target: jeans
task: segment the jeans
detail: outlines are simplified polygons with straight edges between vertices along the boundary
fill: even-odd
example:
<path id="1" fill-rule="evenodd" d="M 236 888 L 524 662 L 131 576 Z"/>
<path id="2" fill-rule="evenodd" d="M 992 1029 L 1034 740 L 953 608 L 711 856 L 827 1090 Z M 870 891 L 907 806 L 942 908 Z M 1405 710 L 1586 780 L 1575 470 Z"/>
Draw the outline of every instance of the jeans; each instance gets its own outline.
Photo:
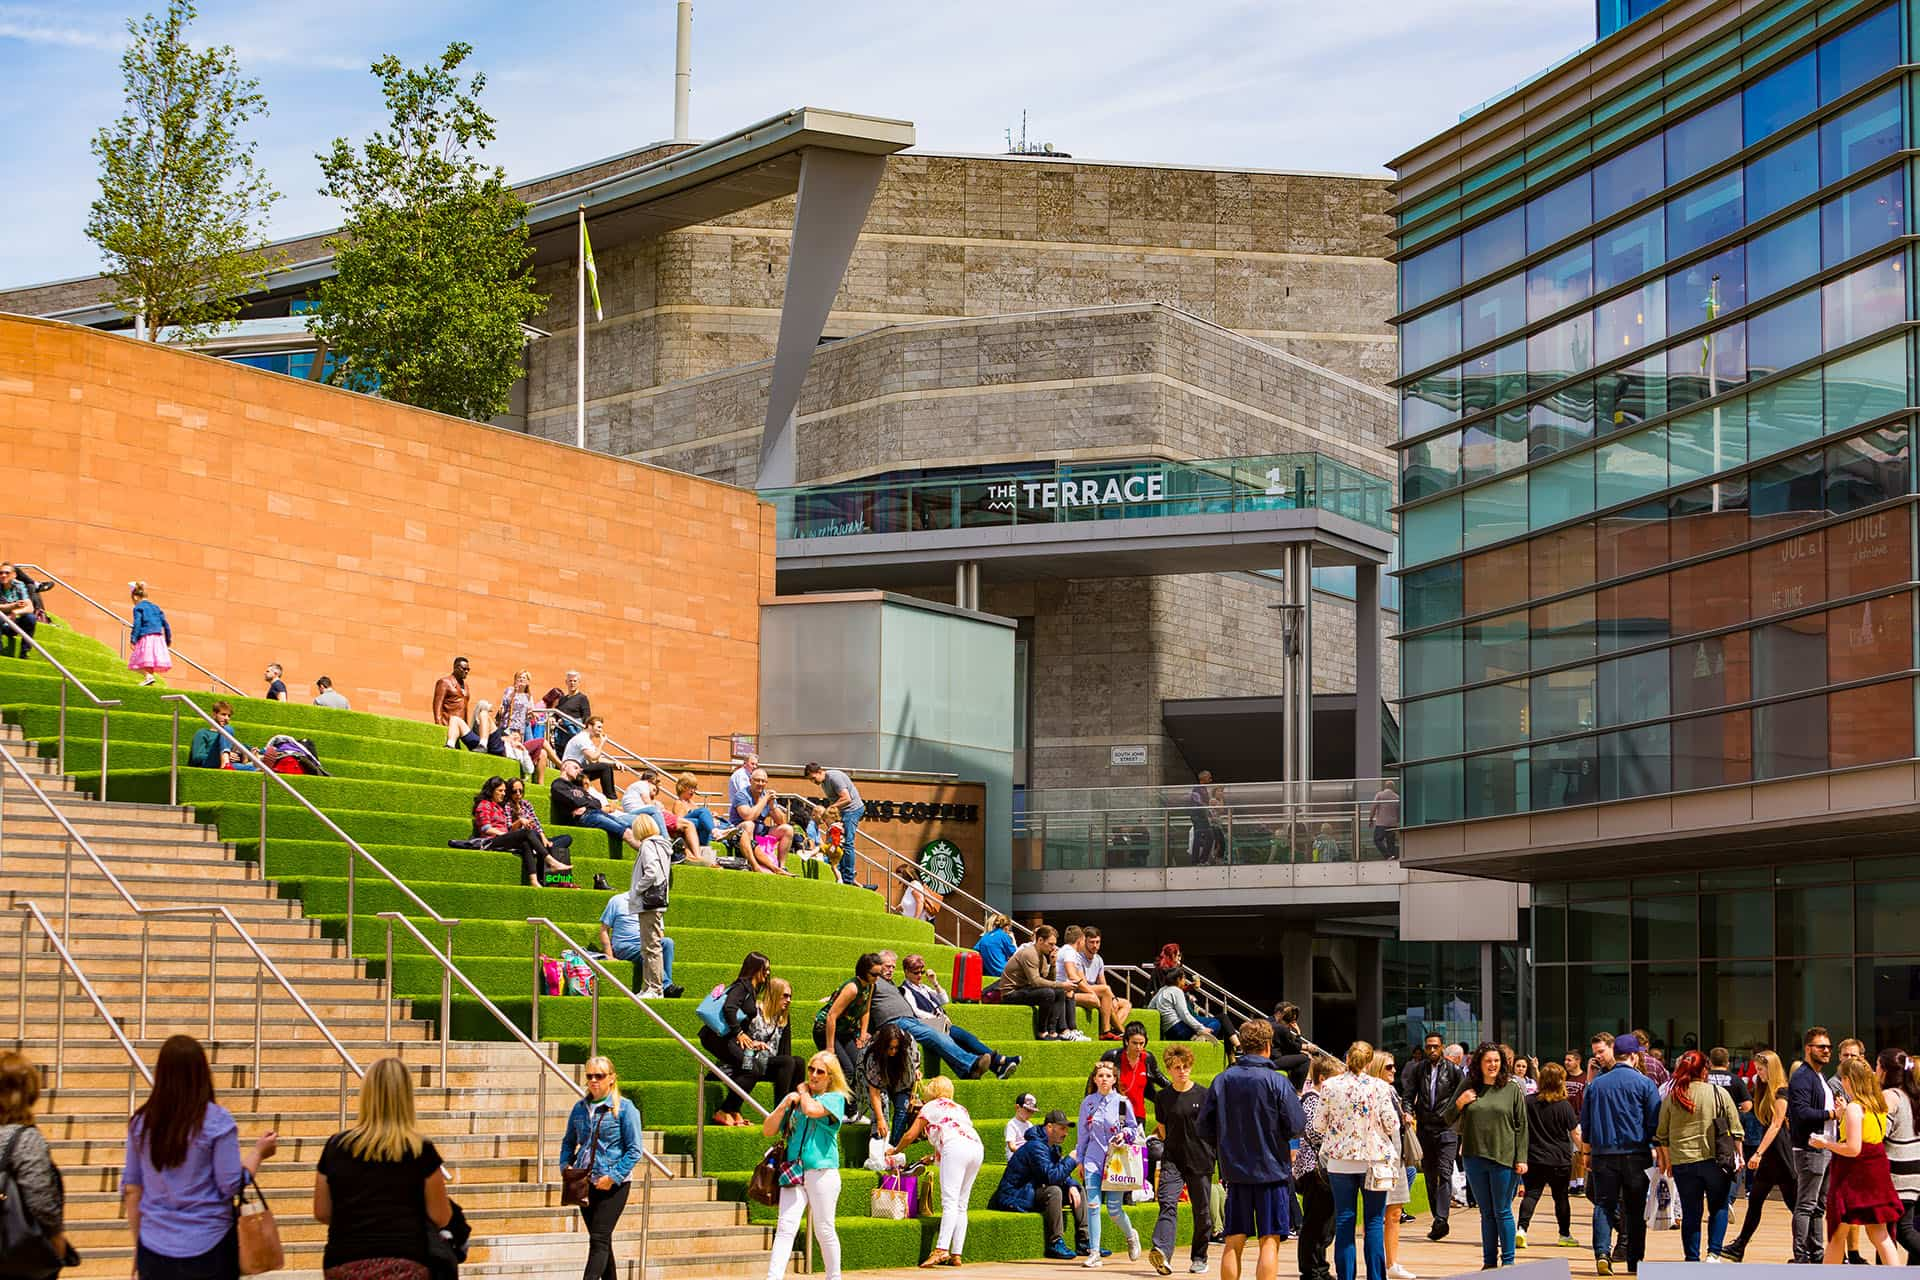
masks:
<path id="1" fill-rule="evenodd" d="M 1417 1132 L 1422 1148 L 1422 1171 L 1428 1191 L 1428 1198 L 1436 1229 L 1445 1227 L 1449 1222 L 1452 1201 L 1453 1173 L 1459 1145 L 1459 1134 L 1448 1128 L 1419 1127 Z"/>
<path id="2" fill-rule="evenodd" d="M 580 1207 L 589 1234 L 589 1249 L 582 1280 L 618 1280 L 619 1268 L 613 1253 L 612 1237 L 620 1217 L 626 1206 L 631 1188 L 631 1182 L 621 1182 L 609 1191 L 590 1186 L 588 1204 Z"/>
<path id="3" fill-rule="evenodd" d="M 1364 1246 L 1368 1280 L 1386 1280 L 1385 1242 L 1384 1229 L 1386 1206 L 1386 1191 L 1363 1190 L 1364 1174 L 1330 1173 L 1329 1177 L 1334 1211 L 1333 1240 L 1334 1272 L 1338 1280 L 1354 1280 L 1356 1272 L 1356 1201 L 1364 1207 Z"/>
<path id="4" fill-rule="evenodd" d="M 810 1218 L 814 1240 L 821 1254 L 824 1280 L 841 1280 L 840 1248 L 835 1226 L 835 1217 L 842 1173 L 838 1168 L 805 1170 L 801 1186 L 780 1188 L 777 1226 L 766 1280 L 781 1280 L 785 1276 L 803 1215 Z"/>
<path id="5" fill-rule="evenodd" d="M 674 940 L 670 937 L 662 935 L 660 939 L 662 954 L 664 985 L 673 986 L 674 950 Z M 631 951 L 626 954 L 618 954 L 613 958 L 633 962 L 633 978 L 632 989 L 637 992 L 643 988 L 644 980 L 641 952 Z"/>
<path id="6" fill-rule="evenodd" d="M 1107 1213 L 1111 1215 L 1117 1227 L 1123 1231 L 1125 1240 L 1136 1239 L 1136 1233 L 1124 1210 L 1127 1193 L 1123 1191 L 1102 1192 L 1102 1168 L 1097 1168 L 1089 1173 L 1083 1169 L 1088 1198 L 1088 1235 L 1090 1256 L 1098 1258 L 1101 1247 L 1102 1219 L 1099 1206 L 1104 1203 Z"/>
<path id="7" fill-rule="evenodd" d="M 1517 1176 L 1510 1166 L 1480 1156 L 1467 1156 L 1464 1163 L 1467 1178 L 1480 1207 L 1483 1266 L 1513 1265 L 1516 1243 L 1513 1204 Z"/>
<path id="8" fill-rule="evenodd" d="M 1530 1223 L 1536 1207 L 1544 1192 L 1551 1190 L 1559 1233 L 1562 1238 L 1570 1237 L 1571 1209 L 1569 1190 L 1571 1167 L 1550 1167 L 1531 1165 L 1522 1177 L 1525 1190 L 1519 1213 L 1519 1229 L 1524 1232 Z"/>
<path id="9" fill-rule="evenodd" d="M 703 846 L 710 845 L 718 825 L 717 821 L 709 808 L 703 805 L 690 810 L 681 821 L 691 823 L 695 829 L 699 844 Z"/>
<path id="10" fill-rule="evenodd" d="M 1204 1262 L 1207 1257 L 1212 1227 L 1210 1207 L 1211 1169 L 1204 1165 L 1181 1167 L 1171 1158 L 1161 1160 L 1156 1187 L 1159 1212 L 1152 1234 L 1152 1244 L 1170 1258 L 1175 1247 L 1179 1198 L 1183 1189 L 1187 1190 L 1193 1215 L 1193 1233 L 1190 1245 L 1190 1256 L 1193 1261 Z"/>
<path id="11" fill-rule="evenodd" d="M 1182 1024 L 1178 1024 L 1164 1027 L 1161 1038 L 1168 1041 L 1185 1040 L 1192 1040 L 1201 1029 Z M 1219 1038 L 1222 1034 L 1222 1024 L 1219 1019 L 1195 1014 L 1195 1018 L 1204 1030 Z"/>
<path id="12" fill-rule="evenodd" d="M 1827 1150 L 1796 1149 L 1791 1153 L 1796 1183 L 1793 1219 L 1793 1261 L 1797 1263 L 1820 1263 L 1824 1261 L 1826 1191 L 1831 1154 Z"/>
<path id="13" fill-rule="evenodd" d="M 1915 1216 L 1916 1201 L 1903 1199 L 1903 1213 L 1894 1228 L 1894 1235 L 1897 1242 L 1907 1253 L 1907 1265 L 1911 1266 L 1920 1265 L 1920 1227 L 1916 1227 Z"/>
<path id="14" fill-rule="evenodd" d="M 577 818 L 572 825 L 590 828 L 616 835 L 623 835 L 631 827 L 635 815 L 590 809 Z"/>
<path id="15" fill-rule="evenodd" d="M 0 644 L 13 649 L 17 657 L 25 659 L 30 656 L 33 646 L 30 639 L 37 631 L 37 619 L 33 614 L 29 613 L 13 618 L 14 623 L 25 636 L 20 636 L 10 629 L 4 629 L 4 635 L 0 635 Z"/>
<path id="16" fill-rule="evenodd" d="M 240 1280 L 237 1229 L 229 1231 L 219 1244 L 202 1254 L 184 1258 L 175 1258 L 156 1253 L 143 1244 L 136 1245 L 135 1271 L 143 1280 Z"/>
<path id="17" fill-rule="evenodd" d="M 1728 1224 L 1732 1179 L 1713 1159 L 1674 1165 L 1672 1169 L 1680 1200 L 1681 1238 L 1686 1262 L 1700 1262 L 1700 1229 L 1703 1203 L 1708 1217 L 1708 1255 L 1717 1256 L 1722 1252 Z"/>
<path id="18" fill-rule="evenodd" d="M 1645 1254 L 1646 1224 L 1644 1210 L 1649 1183 L 1646 1171 L 1648 1160 L 1644 1152 L 1597 1154 L 1592 1157 L 1587 1178 L 1587 1193 L 1593 1205 L 1593 1246 L 1595 1257 L 1611 1256 L 1615 1225 L 1626 1245 L 1628 1260 L 1636 1265 Z"/>
<path id="19" fill-rule="evenodd" d="M 1377 851 L 1387 858 L 1398 858 L 1397 842 L 1397 833 L 1394 828 L 1375 826 L 1371 828 L 1371 837 Z"/>
<path id="20" fill-rule="evenodd" d="M 964 1077 L 970 1075 L 979 1056 L 986 1051 L 984 1045 L 970 1051 L 958 1043 L 959 1027 L 951 1035 L 915 1018 L 902 1018 L 895 1020 L 924 1050 L 933 1054 L 937 1062 L 949 1063 L 958 1074 Z"/>
<path id="21" fill-rule="evenodd" d="M 1298 1181 L 1297 1187 L 1302 1203 L 1302 1222 L 1296 1246 L 1297 1267 L 1301 1280 L 1327 1280 L 1331 1275 L 1328 1263 L 1328 1250 L 1332 1237 L 1334 1206 L 1328 1176 L 1322 1171 L 1317 1169 Z"/>
<path id="22" fill-rule="evenodd" d="M 842 882 L 850 885 L 856 882 L 856 864 L 855 841 L 858 825 L 865 815 L 864 803 L 859 803 L 843 811 L 840 817 L 843 828 L 843 849 L 837 872 Z"/>

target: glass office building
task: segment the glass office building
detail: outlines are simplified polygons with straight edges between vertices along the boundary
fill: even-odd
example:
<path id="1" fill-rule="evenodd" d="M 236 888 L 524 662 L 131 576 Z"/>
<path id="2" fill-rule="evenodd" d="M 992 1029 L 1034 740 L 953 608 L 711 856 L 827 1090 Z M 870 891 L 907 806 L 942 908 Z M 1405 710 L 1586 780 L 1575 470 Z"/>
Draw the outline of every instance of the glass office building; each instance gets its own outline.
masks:
<path id="1" fill-rule="evenodd" d="M 1752 792 L 1785 780 L 1857 778 L 1915 757 L 1914 487 L 1913 74 L 1920 0 L 1796 1 L 1698 11 L 1681 30 L 1630 25 L 1656 5 L 1603 2 L 1599 44 L 1398 160 L 1404 785 L 1409 865 L 1492 871 L 1459 851 L 1505 841 L 1497 873 L 1533 882 L 1534 1022 L 1544 1049 L 1599 1028 L 1643 1024 L 1669 1042 L 1746 1043 L 1791 1035 L 1811 1017 L 1908 1037 L 1920 965 L 1889 922 L 1920 902 L 1919 859 L 1836 859 L 1833 845 L 1796 847 L 1792 809 L 1773 814 L 1767 849 L 1717 848 L 1668 822 L 1683 799 Z M 1593 882 L 1640 843 L 1669 850 L 1677 874 Z M 1584 845 L 1552 846 L 1541 818 L 1595 810 Z M 1631 837 L 1601 839 L 1637 803 Z"/>

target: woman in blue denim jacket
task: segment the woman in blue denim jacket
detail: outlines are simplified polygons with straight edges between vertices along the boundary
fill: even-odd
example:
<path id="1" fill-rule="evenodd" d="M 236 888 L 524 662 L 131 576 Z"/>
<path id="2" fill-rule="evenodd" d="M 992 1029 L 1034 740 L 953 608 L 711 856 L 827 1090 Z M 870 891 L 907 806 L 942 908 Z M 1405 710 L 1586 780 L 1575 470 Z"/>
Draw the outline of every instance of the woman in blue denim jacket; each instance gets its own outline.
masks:
<path id="1" fill-rule="evenodd" d="M 1084 1097 L 1079 1114 L 1077 1155 L 1088 1197 L 1089 1256 L 1085 1265 L 1093 1267 L 1101 1266 L 1101 1203 L 1124 1233 L 1130 1260 L 1141 1256 L 1139 1235 L 1124 1212 L 1126 1193 L 1119 1190 L 1102 1192 L 1102 1182 L 1110 1143 L 1119 1138 L 1137 1146 L 1144 1141 L 1141 1118 L 1134 1115 L 1128 1096 L 1116 1089 L 1117 1074 L 1112 1063 L 1103 1060 L 1094 1067 L 1088 1094 Z"/>
<path id="2" fill-rule="evenodd" d="M 586 1097 L 577 1102 L 570 1114 L 559 1154 L 563 1167 L 591 1166 L 589 1203 L 581 1207 L 591 1243 L 582 1280 L 617 1280 L 619 1270 L 612 1249 L 612 1236 L 629 1197 L 631 1172 L 641 1158 L 640 1114 L 634 1104 L 619 1093 L 617 1075 L 609 1059 L 598 1055 L 585 1063 Z"/>

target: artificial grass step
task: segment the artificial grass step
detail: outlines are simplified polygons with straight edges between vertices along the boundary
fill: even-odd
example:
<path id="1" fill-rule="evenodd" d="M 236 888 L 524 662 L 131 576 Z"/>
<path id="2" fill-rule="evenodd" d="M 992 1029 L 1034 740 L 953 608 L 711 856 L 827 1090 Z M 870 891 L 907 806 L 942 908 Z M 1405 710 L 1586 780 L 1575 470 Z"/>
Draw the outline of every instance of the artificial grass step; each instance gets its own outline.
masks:
<path id="1" fill-rule="evenodd" d="M 215 695 L 187 687 L 172 689 L 163 684 L 142 687 L 130 672 L 120 671 L 118 680 L 108 676 L 97 682 L 73 668 L 98 696 L 122 703 L 114 712 L 131 711 L 171 717 L 174 704 L 163 700 L 165 694 L 184 693 L 209 714 L 214 702 L 224 700 L 234 707 L 236 719 L 280 726 L 279 731 L 305 737 L 308 730 L 342 732 L 406 743 L 433 745 L 444 742 L 444 730 L 432 723 L 321 707 L 299 702 L 277 702 L 227 693 Z M 37 665 L 30 660 L 0 663 L 0 703 L 28 703 L 57 707 L 63 678 L 49 665 Z M 45 629 L 49 649 L 66 662 L 65 652 L 55 644 L 60 631 Z M 70 716 L 76 701 L 85 702 L 69 689 Z M 422 705 L 432 681 L 423 683 Z M 182 709 L 183 725 L 192 714 Z"/>
<path id="2" fill-rule="evenodd" d="M 335 807 L 392 813 L 466 818 L 470 812 L 475 788 L 462 780 L 449 779 L 432 783 L 411 783 L 374 779 L 282 775 L 313 804 L 329 813 Z M 179 800 L 183 803 L 258 803 L 259 781 L 256 775 L 221 770 L 181 770 Z M 165 768 L 122 770 L 114 768 L 112 782 L 115 798 L 167 803 L 169 774 Z M 277 787 L 269 790 L 269 805 L 298 807 L 297 802 Z"/>
<path id="3" fill-rule="evenodd" d="M 716 898 L 739 904 L 764 904 L 777 914 L 794 903 L 809 903 L 882 919 L 887 918 L 886 905 L 880 894 L 798 876 L 789 878 L 682 863 L 674 869 L 672 891 L 675 906 L 697 898 Z M 511 887 L 519 885 L 520 862 L 513 854 L 417 845 L 373 844 L 362 841 L 363 847 L 402 880 Z M 269 856 L 274 877 L 335 876 L 343 874 L 346 846 L 337 839 L 291 840 L 270 836 Z M 594 874 L 605 874 L 616 893 L 627 890 L 634 863 L 593 856 L 593 841 L 577 841 L 574 859 L 576 884 L 589 885 Z M 594 913 L 596 920 L 608 893 L 600 890 Z"/>
<path id="4" fill-rule="evenodd" d="M 257 747 L 281 732 L 313 741 L 323 763 L 331 770 L 335 762 L 362 761 L 378 765 L 441 773 L 465 779 L 469 774 L 483 778 L 508 761 L 439 745 L 370 737 L 336 728 L 286 728 L 284 720 L 270 710 L 261 718 L 235 716 L 229 727 L 238 740 Z M 148 713 L 120 708 L 111 713 L 111 739 L 116 757 L 122 744 L 144 743 L 164 747 L 172 741 L 173 721 L 172 713 Z M 52 741 L 58 734 L 58 709 L 36 702 L 0 702 L 0 711 L 10 723 L 19 724 L 28 737 Z M 207 725 L 183 709 L 180 718 L 180 744 L 184 754 L 196 732 Z M 97 715 L 76 716 L 70 704 L 68 727 L 70 742 L 76 731 L 87 733 L 98 728 Z M 262 703 L 263 709 L 288 705 Z"/>
<path id="5" fill-rule="evenodd" d="M 439 788 L 454 788 L 467 794 L 469 803 L 489 776 L 520 777 L 517 763 L 500 757 L 472 756 L 464 751 L 444 753 L 482 761 L 481 769 L 465 774 L 449 769 L 412 767 L 329 755 L 322 749 L 321 762 L 332 778 L 356 782 L 400 783 Z M 115 787 L 123 771 L 167 771 L 173 756 L 169 742 L 122 741 L 116 720 L 110 745 L 109 761 Z M 70 729 L 65 748 L 64 766 L 68 772 L 97 774 L 100 764 L 100 738 L 74 736 Z M 180 749 L 181 778 L 223 771 L 194 769 L 187 763 L 190 739 L 183 739 Z M 40 755 L 51 758 L 59 750 L 55 729 L 40 739 Z M 243 735 L 240 740 L 257 749 L 272 735 Z M 257 795 L 259 775 L 249 771 L 231 771 L 231 775 L 250 780 Z M 282 804 L 294 803 L 281 793 Z"/>
<path id="6" fill-rule="evenodd" d="M 676 897 L 667 911 L 668 927 L 754 930 L 770 920 L 787 932 L 859 937 L 874 947 L 923 951 L 936 945 L 928 923 L 850 906 L 827 905 L 825 901 L 799 900 L 765 908 L 717 893 Z M 596 924 L 605 904 L 604 894 L 539 888 L 412 880 L 407 887 L 442 916 L 463 921 L 497 920 L 524 923 L 529 917 L 544 916 L 559 924 Z M 311 915 L 345 915 L 348 882 L 344 876 L 289 876 L 271 867 L 282 898 L 301 898 Z M 394 886 L 363 867 L 357 875 L 356 910 L 371 916 L 382 911 L 417 912 L 417 908 Z M 699 875 L 748 877 L 749 873 L 684 866 L 675 870 L 675 884 Z M 505 950 L 478 949 L 474 954 L 514 954 Z M 840 888 L 841 895 L 861 894 L 861 889 Z"/>

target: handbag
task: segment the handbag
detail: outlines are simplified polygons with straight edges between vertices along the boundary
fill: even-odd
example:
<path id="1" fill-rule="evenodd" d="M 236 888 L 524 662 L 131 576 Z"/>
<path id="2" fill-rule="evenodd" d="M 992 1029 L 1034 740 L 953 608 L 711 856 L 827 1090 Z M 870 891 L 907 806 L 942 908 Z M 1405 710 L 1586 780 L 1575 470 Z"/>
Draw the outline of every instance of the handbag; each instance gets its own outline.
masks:
<path id="1" fill-rule="evenodd" d="M 1740 1164 L 1739 1155 L 1739 1143 L 1742 1135 L 1727 1123 L 1724 1110 L 1720 1107 L 1721 1100 L 1726 1099 L 1729 1110 L 1731 1106 L 1731 1096 L 1717 1083 L 1714 1087 L 1716 1108 L 1715 1129 L 1715 1162 L 1729 1177 L 1736 1176 Z"/>
<path id="2" fill-rule="evenodd" d="M 696 1007 L 696 1015 L 704 1026 L 716 1035 L 725 1036 L 733 1030 L 726 1023 L 724 1008 L 727 986 L 723 984 L 714 988 Z"/>
<path id="3" fill-rule="evenodd" d="M 1424 1151 L 1416 1132 L 1415 1124 L 1403 1116 L 1401 1126 L 1401 1144 L 1402 1164 L 1409 1169 L 1416 1169 L 1422 1166 Z"/>
<path id="4" fill-rule="evenodd" d="M 589 1204 L 592 1182 L 592 1168 L 597 1150 L 597 1136 L 603 1112 L 595 1114 L 594 1123 L 584 1161 L 580 1165 L 562 1168 L 562 1204 L 583 1207 Z"/>
<path id="5" fill-rule="evenodd" d="M 235 1202 L 236 1226 L 240 1274 L 257 1275 L 279 1270 L 285 1266 L 285 1255 L 276 1221 L 257 1183 L 250 1174 L 244 1180 Z M 248 1186 L 253 1190 L 253 1201 L 248 1203 L 246 1196 Z"/>
<path id="6" fill-rule="evenodd" d="M 870 1217 L 901 1221 L 918 1215 L 920 1178 L 908 1173 L 890 1173 L 882 1176 L 878 1185 L 870 1194 Z"/>
<path id="7" fill-rule="evenodd" d="M 1141 1189 L 1144 1185 L 1144 1150 L 1140 1145 L 1129 1142 L 1122 1138 L 1116 1138 L 1109 1146 L 1101 1182 L 1101 1191 L 1129 1191 Z"/>
<path id="8" fill-rule="evenodd" d="M 1370 1165 L 1364 1179 L 1364 1190 L 1386 1192 L 1394 1188 L 1399 1178 L 1393 1162 L 1378 1162 Z"/>
<path id="9" fill-rule="evenodd" d="M 16 1144 L 29 1126 L 21 1125 L 8 1142 L 5 1151 L 0 1153 L 0 1277 L 40 1277 L 48 1275 L 67 1263 L 54 1249 L 36 1218 L 28 1212 L 12 1171 L 12 1158 Z M 60 1174 L 55 1169 L 56 1185 Z"/>

